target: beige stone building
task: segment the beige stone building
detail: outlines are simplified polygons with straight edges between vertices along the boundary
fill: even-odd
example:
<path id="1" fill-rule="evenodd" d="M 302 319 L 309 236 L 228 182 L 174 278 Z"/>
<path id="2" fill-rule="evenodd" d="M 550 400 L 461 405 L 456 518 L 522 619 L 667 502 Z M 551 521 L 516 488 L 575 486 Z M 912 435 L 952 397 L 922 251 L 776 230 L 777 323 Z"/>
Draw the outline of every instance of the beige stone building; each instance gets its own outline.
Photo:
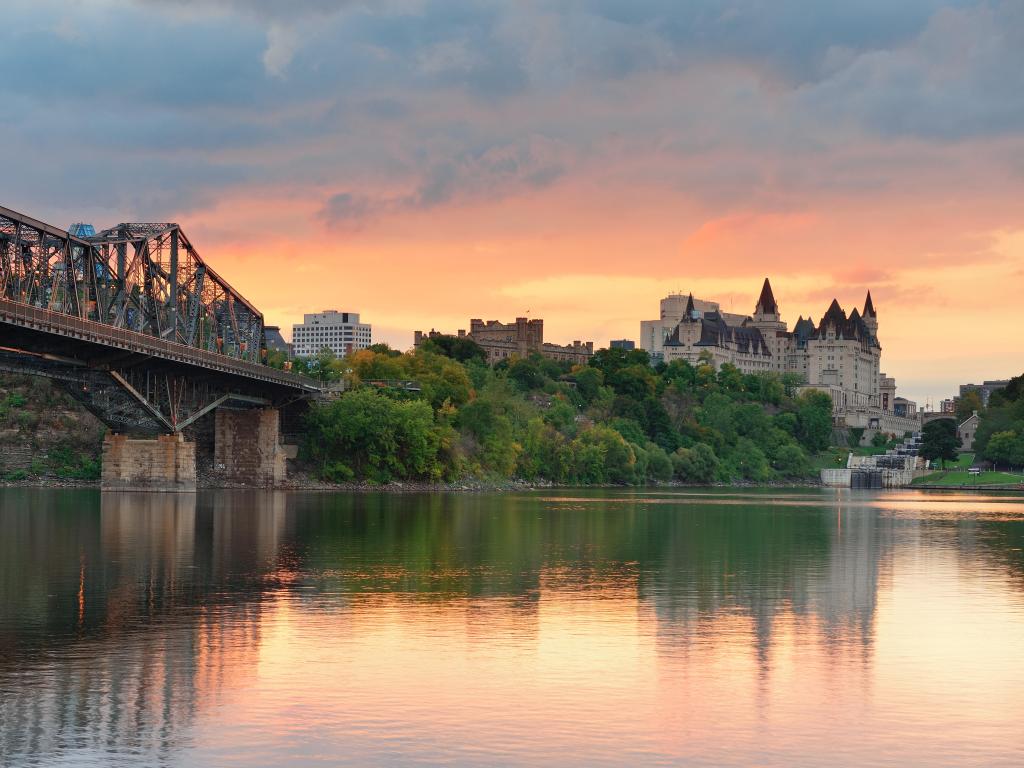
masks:
<path id="1" fill-rule="evenodd" d="M 836 425 L 862 427 L 898 434 L 920 428 L 915 413 L 898 413 L 895 380 L 880 372 L 881 346 L 878 339 L 878 317 L 869 291 L 862 312 L 855 307 L 848 316 L 837 300 L 833 301 L 817 324 L 801 316 L 791 331 L 783 320 L 767 277 L 752 315 L 744 317 L 722 313 L 714 302 L 705 302 L 705 309 L 690 296 L 680 318 L 662 344 L 664 361 L 683 360 L 695 364 L 702 359 L 708 359 L 717 367 L 729 362 L 744 373 L 772 372 L 780 375 L 790 373 L 799 375 L 806 387 L 828 392 L 833 398 Z"/>
<path id="2" fill-rule="evenodd" d="M 694 309 L 701 313 L 716 312 L 728 323 L 735 325 L 743 322 L 744 316 L 723 312 L 718 302 L 693 297 L 693 295 L 679 292 L 668 295 L 660 301 L 660 316 L 657 320 L 641 320 L 640 337 L 640 347 L 648 352 L 654 360 L 661 359 L 664 352 L 664 344 L 673 333 L 680 321 Z"/>
<path id="3" fill-rule="evenodd" d="M 458 330 L 458 337 L 469 337 L 484 349 L 490 364 L 515 357 L 524 358 L 535 352 L 550 359 L 577 364 L 586 364 L 593 355 L 593 342 L 574 341 L 571 345 L 559 345 L 543 341 L 543 320 L 520 317 L 513 323 L 502 323 L 496 320 L 471 319 L 469 334 L 463 329 Z M 432 329 L 426 333 L 417 330 L 414 335 L 414 345 L 418 349 L 426 339 L 444 335 Z"/>

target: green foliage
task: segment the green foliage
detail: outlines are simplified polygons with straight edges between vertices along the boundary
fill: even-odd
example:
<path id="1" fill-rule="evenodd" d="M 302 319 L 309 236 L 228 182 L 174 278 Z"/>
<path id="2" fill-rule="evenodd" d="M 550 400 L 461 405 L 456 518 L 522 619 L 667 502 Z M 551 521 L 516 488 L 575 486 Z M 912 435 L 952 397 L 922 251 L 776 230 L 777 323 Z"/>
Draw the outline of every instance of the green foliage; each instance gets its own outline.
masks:
<path id="1" fill-rule="evenodd" d="M 871 438 L 871 446 L 878 448 L 884 448 L 889 445 L 889 437 L 884 433 L 878 432 Z"/>
<path id="2" fill-rule="evenodd" d="M 438 459 L 441 437 L 429 405 L 422 401 L 397 401 L 369 389 L 360 389 L 345 394 L 328 405 L 312 407 L 307 418 L 306 452 L 319 466 L 322 475 L 330 480 L 357 476 L 380 482 L 398 478 L 440 479 L 443 470 Z"/>
<path id="3" fill-rule="evenodd" d="M 719 478 L 724 481 L 746 480 L 756 482 L 763 482 L 769 480 L 773 474 L 766 455 L 754 442 L 747 438 L 742 437 L 737 440 L 735 444 L 727 449 L 719 465 L 718 472 Z"/>
<path id="4" fill-rule="evenodd" d="M 647 454 L 647 475 L 648 479 L 658 482 L 665 482 L 672 478 L 674 471 L 673 464 L 668 453 L 660 446 L 655 443 L 647 443 L 645 447 Z"/>
<path id="5" fill-rule="evenodd" d="M 854 448 L 860 446 L 865 431 L 866 431 L 864 427 L 850 427 L 849 432 L 848 443 L 849 447 Z"/>
<path id="6" fill-rule="evenodd" d="M 961 441 L 957 434 L 956 422 L 952 419 L 937 419 L 924 425 L 922 432 L 922 441 L 919 454 L 930 461 L 939 460 L 943 466 L 946 460 L 956 460 Z"/>
<path id="7" fill-rule="evenodd" d="M 996 466 L 1024 467 L 1024 433 L 1020 434 L 1011 430 L 994 433 L 987 444 L 986 455 Z"/>
<path id="8" fill-rule="evenodd" d="M 797 445 L 789 444 L 778 447 L 772 462 L 772 467 L 781 476 L 789 478 L 799 478 L 807 476 L 811 470 L 810 462 L 806 453 Z"/>
<path id="9" fill-rule="evenodd" d="M 646 351 L 600 350 L 587 365 L 574 367 L 536 355 L 505 360 L 491 368 L 464 338 L 443 337 L 430 340 L 413 353 L 399 354 L 383 346 L 354 353 L 342 360 L 317 359 L 307 362 L 313 375 L 345 378 L 352 388 L 333 403 L 312 409 L 304 454 L 323 478 L 336 481 L 456 477 L 469 474 L 573 484 L 639 484 L 676 479 L 688 483 L 803 479 L 815 472 L 807 455 L 827 447 L 833 430 L 829 395 L 811 390 L 794 398 L 796 382 L 770 374 L 744 374 L 728 364 L 717 371 L 708 357 L 695 365 L 679 361 L 652 367 Z M 394 381 L 417 381 L 419 388 L 373 388 L 361 384 Z"/>
<path id="10" fill-rule="evenodd" d="M 829 446 L 831 440 L 832 422 L 832 410 L 833 406 L 831 398 L 827 393 L 815 390 L 807 390 L 796 398 L 796 437 L 806 450 L 813 453 L 820 452 Z"/>
<path id="11" fill-rule="evenodd" d="M 690 448 L 681 448 L 674 453 L 671 458 L 673 466 L 674 475 L 682 482 L 697 484 L 707 484 L 713 482 L 717 475 L 718 465 L 718 458 L 713 450 L 708 444 L 699 443 Z"/>
<path id="12" fill-rule="evenodd" d="M 99 479 L 101 472 L 100 462 L 96 459 L 79 452 L 69 445 L 61 444 L 50 449 L 47 458 L 47 470 L 58 477 L 70 479 L 91 480 Z M 37 469 L 37 463 L 33 462 L 33 470 Z M 43 474 L 43 471 L 37 472 L 33 474 Z"/>
<path id="13" fill-rule="evenodd" d="M 426 340 L 420 347 L 426 351 L 445 356 L 454 360 L 464 363 L 474 360 L 486 362 L 486 351 L 474 340 L 465 336 L 441 335 Z"/>
<path id="14" fill-rule="evenodd" d="M 956 420 L 958 424 L 961 423 L 971 416 L 975 411 L 979 412 L 983 410 L 983 404 L 980 394 L 974 390 L 969 390 L 957 399 L 956 408 Z"/>
<path id="15" fill-rule="evenodd" d="M 1024 436 L 1024 374 L 1010 380 L 1008 386 L 991 394 L 988 408 L 980 412 L 978 426 L 973 445 L 979 456 L 998 464 L 1017 465 L 1013 442 L 1005 433 L 1013 433 L 1018 436 Z M 996 441 L 996 434 L 1002 436 Z"/>

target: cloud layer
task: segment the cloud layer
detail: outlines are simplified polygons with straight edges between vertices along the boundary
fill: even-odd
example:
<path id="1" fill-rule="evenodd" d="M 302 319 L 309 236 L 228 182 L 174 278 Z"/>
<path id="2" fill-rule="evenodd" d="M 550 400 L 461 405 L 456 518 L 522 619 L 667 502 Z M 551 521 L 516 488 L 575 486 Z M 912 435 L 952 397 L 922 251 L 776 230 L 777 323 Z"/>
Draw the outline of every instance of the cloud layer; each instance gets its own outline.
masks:
<path id="1" fill-rule="evenodd" d="M 531 306 L 556 338 L 636 336 L 636 321 L 656 310 L 658 294 L 683 284 L 725 291 L 749 279 L 751 297 L 765 272 L 793 285 L 793 312 L 819 314 L 824 296 L 872 290 L 895 324 L 942 313 L 986 291 L 981 275 L 1021 289 L 1024 132 L 1024 10 L 1018 2 L 882 1 L 808 4 L 799 0 L 573 0 L 558 4 L 456 0 L 297 0 L 100 0 L 87 4 L 12 1 L 0 34 L 5 109 L 0 124 L 8 183 L 3 204 L 61 223 L 91 217 L 101 226 L 125 219 L 178 219 L 253 299 L 286 325 L 310 306 L 343 304 L 395 329 L 439 325 L 472 315 L 510 315 Z M 950 378 L 1007 375 L 1024 351 L 1012 327 L 1013 301 L 983 307 L 992 332 L 963 352 L 983 358 L 949 373 Z M 892 324 L 886 352 L 897 375 L 913 380 L 924 341 Z M 515 287 L 585 285 L 589 311 L 569 311 L 555 289 L 528 302 Z M 654 280 L 650 297 L 621 300 L 615 280 Z M 274 276 L 282 255 L 309 271 Z"/>

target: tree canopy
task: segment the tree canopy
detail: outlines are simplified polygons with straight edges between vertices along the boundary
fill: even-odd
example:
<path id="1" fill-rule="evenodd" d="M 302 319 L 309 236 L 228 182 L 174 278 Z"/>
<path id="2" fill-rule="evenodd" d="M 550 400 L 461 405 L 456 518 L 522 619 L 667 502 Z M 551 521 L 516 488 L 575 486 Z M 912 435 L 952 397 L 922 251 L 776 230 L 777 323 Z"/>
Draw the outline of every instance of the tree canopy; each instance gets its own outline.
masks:
<path id="1" fill-rule="evenodd" d="M 695 366 L 679 361 L 651 367 L 646 351 L 600 350 L 585 367 L 536 356 L 509 359 L 491 367 L 460 337 L 436 337 L 411 353 L 397 354 L 386 346 L 358 351 L 339 361 L 324 354 L 306 363 L 308 371 L 326 380 L 344 380 L 348 390 L 330 404 L 311 407 L 303 455 L 325 479 L 452 479 L 471 475 L 584 484 L 638 484 L 670 480 L 697 483 L 799 479 L 813 475 L 810 455 L 828 446 L 832 432 L 832 402 L 826 393 L 810 389 L 797 396 L 792 382 L 770 374 L 744 374 L 729 364 L 717 371 L 706 359 Z M 390 384 L 414 381 L 419 387 Z"/>
<path id="2" fill-rule="evenodd" d="M 956 460 L 961 443 L 961 439 L 957 436 L 957 426 L 955 420 L 942 418 L 932 421 L 924 425 L 922 432 L 922 441 L 920 449 L 921 456 L 931 461 L 939 461 L 943 467 L 946 460 Z"/>

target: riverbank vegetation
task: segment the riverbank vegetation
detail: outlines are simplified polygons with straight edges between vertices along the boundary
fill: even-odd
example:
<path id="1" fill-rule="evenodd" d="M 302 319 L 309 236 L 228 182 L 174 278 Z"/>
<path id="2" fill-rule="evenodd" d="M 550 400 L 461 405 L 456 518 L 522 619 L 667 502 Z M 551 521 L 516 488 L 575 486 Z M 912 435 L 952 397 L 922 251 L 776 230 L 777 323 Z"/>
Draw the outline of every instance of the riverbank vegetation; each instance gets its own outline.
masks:
<path id="1" fill-rule="evenodd" d="M 1024 374 L 1010 380 L 1008 386 L 991 394 L 987 408 L 979 411 L 979 422 L 973 446 L 978 455 L 996 467 L 1003 469 L 1024 469 Z"/>
<path id="2" fill-rule="evenodd" d="M 679 361 L 651 366 L 646 352 L 611 349 L 598 351 L 587 366 L 574 366 L 535 356 L 486 365 L 483 350 L 469 340 L 441 338 L 412 353 L 399 353 L 380 344 L 337 361 L 326 353 L 304 365 L 305 371 L 322 379 L 344 381 L 345 391 L 332 402 L 311 407 L 301 456 L 316 475 L 333 481 L 364 479 L 376 482 L 405 479 L 450 480 L 470 476 L 574 484 L 641 484 L 674 480 L 690 484 L 808 480 L 817 474 L 811 456 L 828 448 L 832 434 L 831 399 L 822 392 L 797 393 L 797 378 L 769 374 L 745 375 L 729 364 L 716 371 L 708 361 L 695 366 Z"/>
<path id="3" fill-rule="evenodd" d="M 23 375 L 0 374 L 0 482 L 19 482 L 32 478 L 48 478 L 64 480 L 94 481 L 100 477 L 100 449 L 105 428 L 58 386 L 47 379 Z"/>

